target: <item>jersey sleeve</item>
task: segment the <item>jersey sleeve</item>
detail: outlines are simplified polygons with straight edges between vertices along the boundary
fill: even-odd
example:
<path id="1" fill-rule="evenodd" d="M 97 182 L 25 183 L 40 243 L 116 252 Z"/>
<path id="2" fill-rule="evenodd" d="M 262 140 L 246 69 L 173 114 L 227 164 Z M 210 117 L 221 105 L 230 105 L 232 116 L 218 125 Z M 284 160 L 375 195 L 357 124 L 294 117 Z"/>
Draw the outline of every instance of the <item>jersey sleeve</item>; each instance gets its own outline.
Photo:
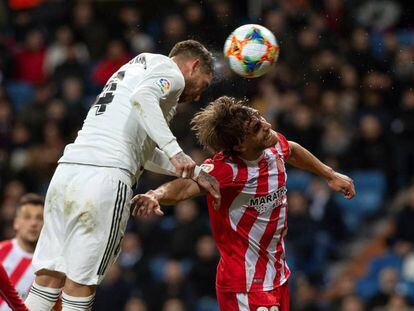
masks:
<path id="1" fill-rule="evenodd" d="M 208 159 L 200 166 L 202 170 L 216 178 L 219 183 L 220 187 L 220 189 L 224 189 L 228 187 L 228 186 L 231 182 L 233 175 L 231 168 L 224 164 L 225 163 L 215 161 L 212 159 Z"/>
<path id="2" fill-rule="evenodd" d="M 280 146 L 282 154 L 283 160 L 285 160 L 289 158 L 291 153 L 290 147 L 288 142 L 285 136 L 278 132 L 277 134 L 279 139 L 278 143 Z"/>
<path id="3" fill-rule="evenodd" d="M 165 152 L 157 148 L 155 148 L 152 156 L 150 160 L 146 161 L 144 167 L 145 169 L 155 173 L 166 175 L 175 176 L 176 169 L 175 168 L 170 161 L 168 156 L 167 156 Z"/>
<path id="4" fill-rule="evenodd" d="M 166 153 L 169 158 L 182 151 L 168 125 L 160 106 L 160 100 L 168 97 L 173 96 L 178 98 L 184 88 L 184 81 L 182 75 L 170 64 L 166 62 L 161 62 L 148 72 L 146 77 L 134 90 L 131 97 L 131 102 L 141 117 L 142 122 L 145 129 L 150 138 Z"/>

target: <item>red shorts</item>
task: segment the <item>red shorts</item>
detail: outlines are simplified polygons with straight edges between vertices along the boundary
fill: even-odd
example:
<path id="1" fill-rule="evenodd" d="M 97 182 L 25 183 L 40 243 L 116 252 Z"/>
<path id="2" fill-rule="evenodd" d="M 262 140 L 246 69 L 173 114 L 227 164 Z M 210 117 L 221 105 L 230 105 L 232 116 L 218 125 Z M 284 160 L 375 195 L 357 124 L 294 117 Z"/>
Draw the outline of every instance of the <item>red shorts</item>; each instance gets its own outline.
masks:
<path id="1" fill-rule="evenodd" d="M 290 297 L 288 282 L 270 291 L 262 292 L 243 293 L 221 292 L 217 289 L 217 298 L 220 310 L 225 311 L 290 311 Z"/>

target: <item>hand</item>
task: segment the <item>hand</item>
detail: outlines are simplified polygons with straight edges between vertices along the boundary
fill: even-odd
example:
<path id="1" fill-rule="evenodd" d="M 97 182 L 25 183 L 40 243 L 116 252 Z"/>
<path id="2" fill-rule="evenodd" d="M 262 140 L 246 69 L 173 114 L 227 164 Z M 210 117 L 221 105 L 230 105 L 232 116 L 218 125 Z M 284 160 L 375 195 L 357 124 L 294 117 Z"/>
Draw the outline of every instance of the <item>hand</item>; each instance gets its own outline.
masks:
<path id="1" fill-rule="evenodd" d="M 192 178 L 194 170 L 196 163 L 187 155 L 183 152 L 180 152 L 172 157 L 170 160 L 176 169 L 176 175 L 177 177 L 188 178 Z"/>
<path id="2" fill-rule="evenodd" d="M 219 184 L 215 178 L 202 170 L 201 171 L 197 178 L 194 179 L 199 185 L 201 187 L 211 194 L 213 198 L 213 206 L 216 210 L 220 207 L 221 201 L 221 196 Z"/>
<path id="3" fill-rule="evenodd" d="M 332 177 L 328 180 L 328 186 L 333 190 L 337 192 L 341 192 L 343 193 L 345 198 L 348 199 L 352 199 L 355 195 L 356 194 L 354 184 L 352 179 L 345 175 L 335 172 L 334 172 Z"/>
<path id="4" fill-rule="evenodd" d="M 131 201 L 131 206 L 133 207 L 133 211 L 132 214 L 134 217 L 139 216 L 146 217 L 152 214 L 153 213 L 159 216 L 163 216 L 164 214 L 162 211 L 157 198 L 154 191 L 150 189 L 147 193 L 134 196 Z"/>

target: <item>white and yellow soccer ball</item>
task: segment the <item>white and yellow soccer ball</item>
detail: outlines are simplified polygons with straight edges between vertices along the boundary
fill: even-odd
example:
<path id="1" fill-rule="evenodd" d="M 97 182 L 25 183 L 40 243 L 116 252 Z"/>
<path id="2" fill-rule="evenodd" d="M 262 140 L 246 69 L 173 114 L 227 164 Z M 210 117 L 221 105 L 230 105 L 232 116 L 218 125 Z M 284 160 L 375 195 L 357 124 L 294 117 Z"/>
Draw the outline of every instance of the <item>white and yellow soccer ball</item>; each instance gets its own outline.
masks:
<path id="1" fill-rule="evenodd" d="M 224 54 L 228 61 L 229 65 L 234 72 L 241 76 L 248 78 L 252 78 L 261 76 L 268 72 L 273 64 L 276 62 L 279 54 L 279 47 L 275 37 L 271 31 L 261 25 L 251 24 L 246 24 L 233 31 L 226 40 L 224 47 Z"/>

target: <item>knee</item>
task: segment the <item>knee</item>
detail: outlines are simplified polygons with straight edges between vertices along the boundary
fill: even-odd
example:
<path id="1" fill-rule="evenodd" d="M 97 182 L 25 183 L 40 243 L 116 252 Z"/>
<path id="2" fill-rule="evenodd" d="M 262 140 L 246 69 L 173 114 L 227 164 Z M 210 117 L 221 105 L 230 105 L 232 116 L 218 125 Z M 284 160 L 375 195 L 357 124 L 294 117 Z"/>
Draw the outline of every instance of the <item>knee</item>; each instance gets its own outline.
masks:
<path id="1" fill-rule="evenodd" d="M 43 269 L 36 272 L 36 278 L 35 280 L 38 285 L 51 288 L 59 288 L 63 287 L 65 280 L 65 275 L 62 273 L 55 271 L 48 270 L 44 269 Z"/>
<path id="2" fill-rule="evenodd" d="M 64 285 L 64 292 L 69 295 L 79 297 L 86 297 L 95 294 L 96 289 L 96 285 L 88 285 L 80 284 L 71 280 L 67 278 Z"/>

